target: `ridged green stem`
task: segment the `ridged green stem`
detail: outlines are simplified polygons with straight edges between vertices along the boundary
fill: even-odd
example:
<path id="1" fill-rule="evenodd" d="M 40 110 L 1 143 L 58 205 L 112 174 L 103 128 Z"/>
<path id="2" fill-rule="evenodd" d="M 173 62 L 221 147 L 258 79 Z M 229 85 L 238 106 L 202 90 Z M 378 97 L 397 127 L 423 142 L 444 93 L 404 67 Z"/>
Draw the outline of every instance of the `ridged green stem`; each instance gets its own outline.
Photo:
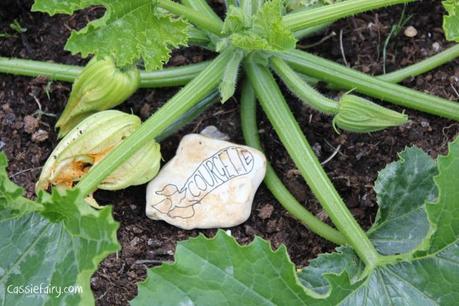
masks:
<path id="1" fill-rule="evenodd" d="M 307 10 L 291 13 L 284 16 L 283 19 L 284 24 L 292 31 L 299 31 L 311 27 L 320 25 L 326 23 L 335 21 L 339 19 L 351 16 L 371 10 L 392 5 L 411 2 L 416 0 L 348 0 L 346 1 Z"/>
<path id="2" fill-rule="evenodd" d="M 282 59 L 274 56 L 271 60 L 271 66 L 276 73 L 293 93 L 305 103 L 311 107 L 321 112 L 328 114 L 336 114 L 339 110 L 339 104 L 335 101 L 324 96 L 317 91 L 306 82 Z"/>
<path id="3" fill-rule="evenodd" d="M 221 19 L 209 5 L 206 0 L 181 0 L 182 4 L 199 12 L 205 14 L 208 18 L 212 19 L 217 23 L 221 23 L 222 21 Z"/>
<path id="4" fill-rule="evenodd" d="M 209 39 L 208 35 L 201 30 L 193 26 L 189 28 L 189 32 L 188 43 L 192 45 L 201 46 L 206 48 L 209 44 Z"/>
<path id="5" fill-rule="evenodd" d="M 447 118 L 459 121 L 459 103 L 454 102 L 430 95 L 395 84 L 390 83 L 357 71 L 334 62 L 311 54 L 303 51 L 293 50 L 279 54 L 295 71 L 306 74 L 312 77 L 316 78 L 343 89 L 354 90 L 358 92 L 402 106 Z"/>
<path id="6" fill-rule="evenodd" d="M 167 10 L 177 15 L 186 18 L 190 22 L 194 24 L 199 28 L 203 30 L 211 32 L 217 35 L 221 35 L 223 25 L 222 21 L 215 20 L 214 18 L 210 18 L 198 11 L 193 10 L 188 7 L 172 1 L 170 0 L 158 0 L 158 5 L 162 8 Z"/>
<path id="7" fill-rule="evenodd" d="M 393 72 L 378 76 L 378 79 L 388 82 L 393 83 L 398 83 L 408 78 L 416 76 L 432 70 L 455 59 L 455 58 L 459 57 L 459 43 L 435 55 L 425 59 L 419 62 Z"/>
<path id="8" fill-rule="evenodd" d="M 343 235 L 335 229 L 318 219 L 300 204 L 284 185 L 268 161 L 264 183 L 278 201 L 290 214 L 301 222 L 313 232 L 327 240 L 339 245 L 344 245 L 346 241 Z M 256 113 L 256 103 L 255 94 L 252 87 L 248 81 L 245 81 L 242 89 L 241 98 L 241 122 L 242 130 L 245 141 L 248 145 L 263 152 L 258 133 Z"/>
<path id="9" fill-rule="evenodd" d="M 187 84 L 203 71 L 210 63 L 210 61 L 205 61 L 195 64 L 191 64 L 182 66 L 167 68 L 160 70 L 148 72 L 144 71 L 141 71 L 140 76 L 141 76 L 140 85 L 141 88 L 151 88 L 170 87 L 181 86 Z"/>
<path id="10" fill-rule="evenodd" d="M 74 82 L 84 67 L 31 60 L 0 57 L 0 73 L 7 73 L 32 77 L 43 76 L 47 77 L 53 80 L 69 82 Z M 209 60 L 197 64 L 168 68 L 156 71 L 149 72 L 141 71 L 141 82 L 140 87 L 147 88 L 168 87 L 185 85 L 195 77 L 210 64 Z"/>
<path id="11" fill-rule="evenodd" d="M 180 117 L 171 125 L 166 128 L 159 136 L 155 138 L 157 142 L 161 143 L 161 142 L 174 134 L 179 130 L 192 121 L 209 108 L 213 104 L 220 100 L 220 95 L 218 91 L 219 90 L 215 90 L 202 100 L 196 104 Z"/>
<path id="12" fill-rule="evenodd" d="M 184 87 L 173 97 L 147 120 L 132 134 L 111 152 L 98 164 L 91 169 L 76 186 L 84 196 L 94 191 L 102 180 L 104 179 L 145 144 L 145 142 L 158 136 L 197 103 L 204 98 L 217 87 L 228 61 L 233 54 L 228 50 L 223 52 L 216 58 L 195 78 Z"/>
<path id="13" fill-rule="evenodd" d="M 22 59 L 0 57 L 0 73 L 9 73 L 13 74 L 33 77 L 44 76 L 57 81 L 73 82 L 84 67 Z M 210 63 L 207 61 L 200 63 L 177 67 L 167 68 L 161 70 L 149 72 L 141 71 L 141 88 L 148 88 L 169 87 L 185 85 L 203 70 Z M 393 72 L 376 77 L 379 79 L 391 83 L 397 83 L 407 78 L 416 76 L 436 68 L 459 57 L 459 44 L 458 44 L 422 61 Z"/>
<path id="14" fill-rule="evenodd" d="M 251 83 L 255 90 L 258 99 L 264 111 L 286 149 L 314 194 L 337 228 L 346 238 L 346 240 L 365 263 L 368 270 L 376 266 L 379 256 L 373 245 L 363 230 L 356 221 L 337 192 L 332 183 L 323 169 L 290 110 L 278 86 L 268 68 L 258 65 L 250 60 L 245 62 L 245 69 Z"/>
<path id="15" fill-rule="evenodd" d="M 313 35 L 316 35 L 328 28 L 331 24 L 332 23 L 324 23 L 326 24 L 322 24 L 315 26 L 306 28 L 306 29 L 301 30 L 294 32 L 294 36 L 299 40 L 309 37 Z"/>

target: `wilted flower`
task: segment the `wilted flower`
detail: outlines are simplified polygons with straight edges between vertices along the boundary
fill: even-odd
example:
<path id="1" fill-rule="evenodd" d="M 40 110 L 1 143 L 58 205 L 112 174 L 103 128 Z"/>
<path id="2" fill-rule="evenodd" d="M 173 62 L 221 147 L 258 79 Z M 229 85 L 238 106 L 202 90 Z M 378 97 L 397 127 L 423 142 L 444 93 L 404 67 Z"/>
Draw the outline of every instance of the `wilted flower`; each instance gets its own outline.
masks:
<path id="1" fill-rule="evenodd" d="M 73 85 L 71 94 L 67 104 L 63 112 L 56 125 L 59 130 L 59 137 L 63 137 L 73 128 L 85 118 L 96 112 L 109 109 L 122 103 L 134 93 L 138 88 L 140 81 L 140 72 L 134 67 L 125 71 L 118 69 L 113 60 L 109 57 L 102 59 L 93 58 L 86 66 L 75 81 Z"/>
<path id="2" fill-rule="evenodd" d="M 68 133 L 56 147 L 45 164 L 36 186 L 36 190 L 45 190 L 51 185 L 55 185 L 70 188 L 95 165 L 101 161 L 105 156 L 140 126 L 141 120 L 136 116 L 113 110 L 109 110 L 94 114 L 84 120 Z M 159 171 L 161 157 L 159 144 L 153 140 L 143 145 L 145 146 L 120 166 L 97 187 L 106 190 L 116 190 L 125 188 L 132 185 L 137 185 L 145 183 L 152 179 Z"/>
<path id="3" fill-rule="evenodd" d="M 346 131 L 360 133 L 371 132 L 381 130 L 389 127 L 402 125 L 408 122 L 408 118 L 405 114 L 394 111 L 381 106 L 363 98 L 354 95 L 346 94 L 340 99 L 339 110 L 332 121 L 335 128 L 337 127 Z"/>

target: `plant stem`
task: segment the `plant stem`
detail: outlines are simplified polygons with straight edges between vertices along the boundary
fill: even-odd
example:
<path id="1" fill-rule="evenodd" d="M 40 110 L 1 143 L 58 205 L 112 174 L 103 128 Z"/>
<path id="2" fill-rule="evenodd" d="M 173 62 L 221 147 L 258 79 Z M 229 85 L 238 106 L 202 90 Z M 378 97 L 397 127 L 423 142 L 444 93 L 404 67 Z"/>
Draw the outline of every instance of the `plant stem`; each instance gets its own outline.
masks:
<path id="1" fill-rule="evenodd" d="M 209 43 L 209 39 L 208 35 L 201 30 L 199 29 L 194 26 L 193 26 L 189 28 L 189 33 L 188 42 L 193 45 L 200 46 L 206 48 L 208 48 Z"/>
<path id="2" fill-rule="evenodd" d="M 285 147 L 312 191 L 339 231 L 346 237 L 346 241 L 350 244 L 369 269 L 373 268 L 377 263 L 379 255 L 365 233 L 353 217 L 331 182 L 323 169 L 290 110 L 280 90 L 273 77 L 267 68 L 259 65 L 249 60 L 245 64 L 245 68 L 250 81 L 254 88 L 258 99 L 267 116 Z"/>
<path id="3" fill-rule="evenodd" d="M 293 50 L 279 54 L 292 68 L 298 72 L 303 73 L 344 89 L 352 90 L 399 105 L 447 118 L 459 121 L 459 104 L 451 101 L 430 95 L 398 85 L 383 81 L 379 79 L 354 70 L 333 62 L 303 51 Z"/>
<path id="4" fill-rule="evenodd" d="M 201 12 L 207 16 L 207 17 L 212 19 L 216 22 L 221 23 L 222 21 L 221 19 L 209 5 L 206 0 L 181 0 L 182 4 L 199 12 Z"/>
<path id="5" fill-rule="evenodd" d="M 344 245 L 346 241 L 343 235 L 338 231 L 327 224 L 321 221 L 312 214 L 300 204 L 284 185 L 268 161 L 264 183 L 279 202 L 289 213 L 305 225 L 313 232 L 325 239 L 339 245 Z M 245 141 L 248 145 L 263 152 L 258 133 L 256 113 L 256 103 L 255 94 L 252 87 L 248 81 L 244 81 L 241 97 L 241 120 L 242 130 Z"/>
<path id="6" fill-rule="evenodd" d="M 120 165 L 127 160 L 148 141 L 158 136 L 179 118 L 197 103 L 205 97 L 218 86 L 227 63 L 231 56 L 230 50 L 225 50 L 216 58 L 195 78 L 184 87 L 173 97 L 147 120 L 132 134 L 111 152 L 98 164 L 91 169 L 75 187 L 81 191 L 82 195 L 86 195 L 94 191 L 101 182 Z"/>
<path id="7" fill-rule="evenodd" d="M 215 90 L 202 100 L 197 103 L 179 118 L 171 125 L 166 128 L 156 139 L 157 142 L 161 142 L 174 134 L 183 127 L 192 121 L 197 117 L 203 112 L 207 110 L 211 105 L 217 102 L 220 98 L 219 91 Z"/>
<path id="8" fill-rule="evenodd" d="M 378 76 L 378 79 L 388 82 L 393 83 L 398 83 L 405 79 L 419 75 L 432 70 L 455 59 L 455 58 L 459 57 L 459 44 L 457 44 L 435 55 L 425 59 L 417 63 L 398 70 L 390 73 Z"/>
<path id="9" fill-rule="evenodd" d="M 79 66 L 59 64 L 38 61 L 0 57 L 0 73 L 9 73 L 13 74 L 33 77 L 44 76 L 57 81 L 73 82 L 83 68 Z M 168 87 L 185 85 L 203 70 L 210 63 L 207 61 L 199 63 L 183 66 L 167 68 L 161 70 L 150 72 L 141 71 L 141 88 L 147 88 Z M 459 43 L 435 55 L 420 62 L 390 73 L 385 75 L 377 76 L 377 78 L 390 83 L 397 83 L 407 78 L 416 76 L 436 68 L 458 57 L 459 57 Z M 303 77 L 308 75 L 301 75 Z"/>
<path id="10" fill-rule="evenodd" d="M 349 0 L 346 1 L 311 9 L 288 14 L 283 17 L 284 24 L 291 30 L 295 32 L 304 29 L 326 23 L 331 22 L 363 12 L 387 6 L 403 3 L 412 2 L 416 0 Z"/>
<path id="11" fill-rule="evenodd" d="M 185 18 L 189 21 L 194 24 L 201 29 L 207 31 L 211 32 L 217 35 L 221 35 L 223 24 L 222 20 L 218 21 L 213 18 L 208 18 L 207 14 L 202 14 L 201 12 L 193 10 L 185 6 L 170 0 L 158 0 L 158 5 L 163 8 L 177 15 Z"/>
<path id="12" fill-rule="evenodd" d="M 167 68 L 160 70 L 148 72 L 142 70 L 140 74 L 141 76 L 140 87 L 145 88 L 172 87 L 185 85 L 189 82 L 205 69 L 210 63 L 210 61 L 206 61 L 195 64 L 191 64 L 182 66 Z"/>
<path id="13" fill-rule="evenodd" d="M 305 103 L 317 110 L 324 113 L 329 114 L 334 114 L 338 113 L 339 106 L 337 102 L 324 96 L 317 91 L 306 82 L 283 60 L 277 57 L 273 57 L 271 60 L 271 66 L 276 73 L 293 93 Z"/>
<path id="14" fill-rule="evenodd" d="M 322 24 L 315 26 L 306 28 L 306 29 L 301 30 L 294 32 L 295 37 L 299 40 L 318 34 L 328 28 L 331 24 L 332 23 L 324 23 L 326 24 Z"/>
<path id="15" fill-rule="evenodd" d="M 78 76 L 83 68 L 79 66 L 68 65 L 21 59 L 6 58 L 0 57 L 0 72 L 33 77 L 44 76 L 57 81 L 73 82 Z M 140 87 L 147 88 L 178 86 L 185 85 L 209 65 L 209 61 L 205 61 L 197 64 L 168 68 L 156 71 L 149 72 L 141 71 L 141 83 Z"/>
<path id="16" fill-rule="evenodd" d="M 83 68 L 83 67 L 46 62 L 21 59 L 10 58 L 0 57 L 0 72 L 3 73 L 35 77 L 40 76 L 44 76 L 54 80 L 69 82 L 73 82 L 79 74 Z"/>

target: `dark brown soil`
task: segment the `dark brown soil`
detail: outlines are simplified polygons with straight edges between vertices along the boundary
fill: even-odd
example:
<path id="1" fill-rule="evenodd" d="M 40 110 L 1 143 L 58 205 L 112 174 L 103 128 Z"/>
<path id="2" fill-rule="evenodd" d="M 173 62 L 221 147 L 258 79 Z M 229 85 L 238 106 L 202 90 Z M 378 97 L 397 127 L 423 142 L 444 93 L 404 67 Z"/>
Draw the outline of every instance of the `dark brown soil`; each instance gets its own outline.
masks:
<path id="1" fill-rule="evenodd" d="M 339 147 L 338 154 L 324 166 L 326 170 L 358 221 L 366 228 L 370 226 L 376 211 L 375 197 L 372 187 L 378 172 L 387 163 L 394 160 L 405 146 L 417 145 L 433 156 L 446 152 L 447 145 L 459 132 L 458 123 L 406 109 L 412 121 L 403 127 L 390 129 L 382 132 L 362 135 L 343 133 L 339 135 L 333 131 L 329 118 L 305 107 L 295 98 L 289 95 L 289 102 L 307 137 L 320 159 L 325 160 Z M 94 293 L 98 305 L 126 305 L 137 293 L 136 283 L 144 279 L 148 268 L 173 259 L 176 242 L 201 233 L 211 236 L 216 230 L 192 231 L 180 230 L 165 223 L 149 220 L 144 214 L 144 200 L 145 185 L 114 193 L 101 192 L 96 195 L 100 202 L 113 204 L 115 217 L 121 224 L 118 237 L 123 249 L 118 253 L 109 256 L 101 265 L 91 280 Z M 70 90 L 70 84 L 58 82 L 49 83 L 46 79 L 0 75 L 0 146 L 10 158 L 9 174 L 14 181 L 24 187 L 29 197 L 33 197 L 33 188 L 41 167 L 57 142 L 54 127 L 56 118 L 63 109 Z M 9 0 L 0 3 L 0 32 L 10 34 L 10 38 L 0 38 L 0 56 L 16 57 L 83 65 L 85 61 L 64 51 L 63 47 L 71 29 L 81 28 L 87 20 L 100 15 L 100 10 L 85 10 L 72 17 L 66 16 L 51 17 L 37 13 L 29 13 L 31 1 Z M 332 33 L 337 34 L 311 50 L 342 64 L 344 56 L 350 66 L 371 74 L 382 73 L 382 52 L 383 44 L 392 26 L 398 22 L 403 6 L 360 15 L 338 22 L 323 34 L 301 42 L 302 46 L 311 44 Z M 258 191 L 250 220 L 230 231 L 242 243 L 249 243 L 256 234 L 270 240 L 275 247 L 285 244 L 292 259 L 298 267 L 306 266 L 309 260 L 321 252 L 333 250 L 333 245 L 313 234 L 291 217 L 263 186 Z M 390 71 L 416 62 L 435 53 L 434 49 L 447 47 L 441 28 L 443 12 L 439 1 L 425 1 L 408 6 L 406 13 L 413 18 L 407 23 L 417 28 L 418 36 L 409 39 L 401 33 L 389 41 L 386 70 Z M 264 116 L 260 112 L 259 121 L 268 156 L 284 182 L 300 202 L 323 219 L 329 221 L 298 173 Z M 172 157 L 179 141 L 184 134 L 199 131 L 207 125 L 214 125 L 227 134 L 236 142 L 243 143 L 240 129 L 238 101 L 236 97 L 223 105 L 216 105 L 162 144 L 163 155 L 167 161 Z M 405 81 L 404 85 L 452 100 L 459 100 L 459 69 L 457 60 L 425 75 Z M 144 120 L 175 93 L 176 89 L 141 90 L 119 109 L 139 114 Z M 200 61 L 213 55 L 196 48 L 175 52 L 170 64 L 177 65 Z M 27 31 L 23 33 L 15 33 L 9 25 L 15 18 Z M 340 50 L 340 31 L 343 31 L 342 40 L 344 55 Z"/>

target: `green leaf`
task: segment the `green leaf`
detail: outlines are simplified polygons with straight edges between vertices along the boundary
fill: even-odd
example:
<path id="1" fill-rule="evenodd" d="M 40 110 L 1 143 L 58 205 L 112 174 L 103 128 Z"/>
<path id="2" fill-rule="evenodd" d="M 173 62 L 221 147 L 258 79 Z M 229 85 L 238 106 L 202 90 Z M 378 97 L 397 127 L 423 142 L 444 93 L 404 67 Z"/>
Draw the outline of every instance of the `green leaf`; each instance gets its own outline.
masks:
<path id="1" fill-rule="evenodd" d="M 282 21 L 283 2 L 280 0 L 271 0 L 265 2 L 252 18 L 252 26 L 242 31 L 240 30 L 241 18 L 239 15 L 244 13 L 239 13 L 237 18 L 239 26 L 231 26 L 237 30 L 231 36 L 231 41 L 233 46 L 237 47 L 249 52 L 258 50 L 273 51 L 279 51 L 293 49 L 296 45 L 296 39 L 291 31 L 286 27 L 284 25 Z M 231 20 L 235 19 L 230 14 Z M 235 22 L 231 22 L 233 25 Z"/>
<path id="2" fill-rule="evenodd" d="M 434 179 L 439 191 L 438 201 L 432 203 L 428 203 L 427 208 L 428 216 L 434 230 L 433 234 L 430 238 L 430 245 L 429 254 L 439 251 L 451 244 L 457 242 L 459 235 L 459 136 L 454 143 L 449 144 L 449 155 L 438 157 L 438 164 L 439 174 Z"/>
<path id="3" fill-rule="evenodd" d="M 202 236 L 179 243 L 176 250 L 176 260 L 174 264 L 164 264 L 158 268 L 154 268 L 149 271 L 147 279 L 139 285 L 139 294 L 130 304 L 135 305 L 149 305 L 153 300 L 155 305 L 302 305 L 307 298 L 304 290 L 298 281 L 293 264 L 289 259 L 284 246 L 274 251 L 270 247 L 269 243 L 257 237 L 249 246 L 241 246 L 231 237 L 220 229 L 214 238 L 208 239 Z"/>
<path id="4" fill-rule="evenodd" d="M 6 169 L 8 165 L 7 159 L 3 152 L 0 152 L 0 220 L 4 220 L 13 219 L 24 214 L 29 213 L 33 211 L 41 209 L 42 205 L 33 202 L 28 200 L 22 196 L 24 190 L 9 180 L 8 175 Z"/>
<path id="5" fill-rule="evenodd" d="M 443 27 L 447 40 L 459 42 L 459 0 L 447 0 L 442 2 L 445 9 L 447 13 L 444 17 L 443 23 Z"/>
<path id="6" fill-rule="evenodd" d="M 233 96 L 236 89 L 237 83 L 238 75 L 240 64 L 244 57 L 244 53 L 240 50 L 234 50 L 232 57 L 228 63 L 226 67 L 223 75 L 222 80 L 219 86 L 219 89 L 221 97 L 221 102 L 223 103 Z"/>
<path id="7" fill-rule="evenodd" d="M 250 21 L 245 15 L 243 11 L 240 7 L 232 6 L 230 6 L 227 11 L 223 26 L 222 33 L 227 34 L 235 33 L 241 31 L 250 26 Z"/>
<path id="8" fill-rule="evenodd" d="M 329 284 L 323 274 L 340 274 L 344 271 L 346 271 L 348 276 L 350 276 L 352 283 L 357 282 L 358 278 L 364 270 L 365 266 L 354 253 L 350 247 L 339 247 L 335 253 L 323 254 L 316 258 L 310 261 L 308 267 L 302 270 L 298 275 L 301 282 L 304 286 L 312 291 L 310 294 L 314 295 L 315 292 L 319 296 L 325 296 L 329 290 Z"/>
<path id="9" fill-rule="evenodd" d="M 169 15 L 156 9 L 155 1 L 149 0 L 136 0 L 132 1 L 118 0 L 36 0 L 32 8 L 33 11 L 46 12 L 52 15 L 58 13 L 71 14 L 76 10 L 96 5 L 100 5 L 106 7 L 106 14 L 101 18 L 91 22 L 85 27 L 79 31 L 73 31 L 65 47 L 69 51 L 73 54 L 80 53 L 84 57 L 93 54 L 101 57 L 112 56 L 119 67 L 123 67 L 135 64 L 138 60 L 143 59 L 146 70 L 152 70 L 159 69 L 169 58 L 172 49 L 181 46 L 186 45 L 188 36 L 188 23 L 181 19 L 174 19 Z"/>
<path id="10" fill-rule="evenodd" d="M 427 241 L 430 245 L 430 249 L 407 256 L 400 257 L 400 263 L 395 259 L 389 260 L 387 264 L 382 264 L 374 269 L 363 279 L 359 280 L 360 269 L 355 268 L 360 261 L 357 256 L 351 256 L 351 250 L 346 248 L 332 254 L 322 255 L 300 273 L 300 279 L 308 286 L 326 298 L 321 301 L 321 305 L 455 305 L 459 299 L 459 264 L 459 177 L 459 137 L 451 144 L 448 156 L 440 157 L 437 162 L 438 174 L 434 179 L 438 190 L 438 201 L 422 206 L 426 211 L 432 226 L 432 233 L 427 236 Z M 432 174 L 430 163 L 427 158 L 416 149 L 410 149 L 402 153 L 403 161 L 392 164 L 380 174 L 380 184 L 389 188 L 387 192 L 378 196 L 394 200 L 395 180 L 399 180 L 399 184 L 424 184 L 427 190 L 431 190 L 430 178 Z M 404 181 L 400 181 L 403 171 L 406 176 Z M 395 201 L 395 206 L 399 205 L 400 201 Z M 395 207 L 395 211 L 399 211 L 400 207 Z M 380 211 L 379 218 L 384 214 Z M 383 181 L 389 177 L 389 182 Z M 410 170 L 408 164 L 414 168 Z M 421 166 L 424 161 L 427 165 Z M 398 195 L 403 196 L 403 192 Z"/>
<path id="11" fill-rule="evenodd" d="M 385 169 L 380 172 L 374 188 L 377 195 L 377 201 L 380 208 L 374 224 L 369 231 L 369 235 L 376 248 L 383 254 L 396 254 L 410 252 L 423 241 L 429 231 L 430 226 L 425 209 L 425 202 L 434 200 L 436 196 L 436 188 L 433 178 L 437 173 L 436 162 L 423 151 L 417 148 L 409 148 L 399 154 L 400 160 L 387 165 Z"/>
<path id="12" fill-rule="evenodd" d="M 323 296 L 327 298 L 316 300 L 317 305 L 398 305 L 402 306 L 409 305 L 455 305 L 459 297 L 459 293 L 456 289 L 459 285 L 459 244 L 455 242 L 438 254 L 414 260 L 380 266 L 370 272 L 364 280 L 358 280 L 358 275 L 352 273 L 361 272 L 356 269 L 351 269 L 347 266 L 355 265 L 359 260 L 356 255 L 350 256 L 350 249 L 345 253 L 338 252 L 328 256 L 330 260 L 326 261 L 327 265 L 332 267 L 336 264 L 342 267 L 340 272 L 335 269 L 324 272 L 321 276 L 309 281 L 317 283 L 326 280 L 328 284 L 327 289 L 332 289 Z M 300 279 L 304 278 L 303 274 L 307 273 L 311 274 L 309 267 L 300 272 Z"/>
<path id="13" fill-rule="evenodd" d="M 5 156 L 0 153 L 0 186 L 9 185 L 9 189 L 2 188 L 0 192 L 2 199 L 13 200 L 13 204 L 2 201 L 0 205 L 0 247 L 2 258 L 0 269 L 0 299 L 3 305 L 30 305 L 32 300 L 34 305 L 87 305 L 94 304 L 94 300 L 90 286 L 90 278 L 97 268 L 98 264 L 109 254 L 116 251 L 120 248 L 116 238 L 118 223 L 114 221 L 111 215 L 111 207 L 104 208 L 98 211 L 90 208 L 80 195 L 78 190 L 69 191 L 61 193 L 54 191 L 51 195 L 43 193 L 39 196 L 38 203 L 29 201 L 20 205 L 37 205 L 41 207 L 41 211 L 22 210 L 21 214 L 12 215 L 3 213 L 11 208 L 20 196 L 18 192 L 19 188 L 12 185 L 4 178 L 5 168 Z M 35 290 L 36 296 L 26 291 L 21 294 L 14 294 L 20 288 L 24 290 Z M 64 293 L 63 290 L 75 290 L 74 293 Z M 45 294 L 47 289 L 50 294 Z"/>

